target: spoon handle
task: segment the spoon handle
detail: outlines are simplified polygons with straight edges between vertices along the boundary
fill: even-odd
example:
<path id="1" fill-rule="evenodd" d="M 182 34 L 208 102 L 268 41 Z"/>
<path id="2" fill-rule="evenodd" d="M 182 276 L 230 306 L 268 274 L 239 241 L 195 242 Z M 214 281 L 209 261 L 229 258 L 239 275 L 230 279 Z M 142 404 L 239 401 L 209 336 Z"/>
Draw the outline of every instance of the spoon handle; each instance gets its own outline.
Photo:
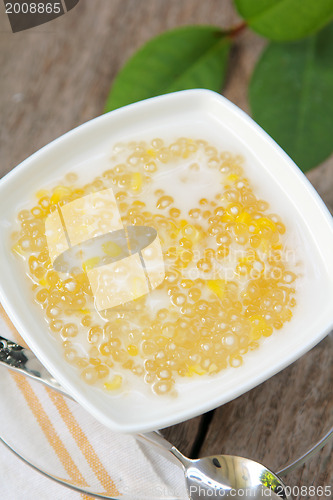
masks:
<path id="1" fill-rule="evenodd" d="M 170 459 L 172 456 L 185 467 L 191 463 L 192 461 L 183 455 L 175 446 L 165 439 L 159 431 L 151 431 L 153 432 L 148 432 L 144 434 L 138 434 L 137 438 L 144 442 L 148 442 L 156 446 L 163 455 Z"/>
<path id="2" fill-rule="evenodd" d="M 46 369 L 34 354 L 32 351 L 19 345 L 13 341 L 7 339 L 0 336 L 0 364 L 4 365 L 12 370 L 16 371 L 42 383 L 47 386 L 55 390 L 65 396 L 71 397 L 53 377 Z"/>

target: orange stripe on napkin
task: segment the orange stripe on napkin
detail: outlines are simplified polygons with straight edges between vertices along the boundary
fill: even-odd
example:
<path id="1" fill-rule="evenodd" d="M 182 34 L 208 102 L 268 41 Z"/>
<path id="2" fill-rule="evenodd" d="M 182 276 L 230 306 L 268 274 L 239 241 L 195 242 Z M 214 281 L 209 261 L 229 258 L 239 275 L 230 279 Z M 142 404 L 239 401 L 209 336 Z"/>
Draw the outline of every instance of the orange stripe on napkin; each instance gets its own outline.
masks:
<path id="1" fill-rule="evenodd" d="M 53 448 L 71 479 L 76 480 L 83 486 L 88 486 L 76 465 L 72 459 L 65 446 L 57 434 L 49 418 L 43 408 L 37 396 L 24 376 L 11 372 L 11 374 L 22 393 L 52 448 Z M 110 495 L 119 495 L 117 488 L 101 462 L 88 439 L 70 410 L 63 397 L 50 389 L 47 389 L 50 397 L 87 461 L 89 465 L 104 488 L 106 493 Z M 0 303 L 0 313 L 17 342 L 28 348 L 9 318 Z M 81 495 L 84 500 L 87 500 L 92 497 Z"/>
<path id="2" fill-rule="evenodd" d="M 41 404 L 37 396 L 30 385 L 25 376 L 12 372 L 11 374 L 23 395 L 33 414 L 49 443 L 55 452 L 66 471 L 72 480 L 74 480 L 79 484 L 83 486 L 88 486 L 85 480 L 56 431 L 52 423 Z"/>
<path id="3" fill-rule="evenodd" d="M 103 493 L 110 495 L 119 495 L 119 492 L 104 466 L 103 465 L 100 460 L 84 432 L 76 420 L 66 402 L 62 396 L 51 389 L 47 389 L 50 399 L 54 404 L 67 427 L 68 428 L 86 460 L 105 490 Z"/>

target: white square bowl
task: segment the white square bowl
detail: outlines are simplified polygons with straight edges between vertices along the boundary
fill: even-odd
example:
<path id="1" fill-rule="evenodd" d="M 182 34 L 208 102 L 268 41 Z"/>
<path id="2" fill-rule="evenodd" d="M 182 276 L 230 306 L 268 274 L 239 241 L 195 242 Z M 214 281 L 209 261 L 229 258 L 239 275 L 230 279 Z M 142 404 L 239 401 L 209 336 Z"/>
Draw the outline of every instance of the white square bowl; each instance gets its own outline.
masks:
<path id="1" fill-rule="evenodd" d="M 198 415 L 229 401 L 258 385 L 290 364 L 320 341 L 333 328 L 333 229 L 332 218 L 321 199 L 295 164 L 271 138 L 247 115 L 221 95 L 205 90 L 190 90 L 166 95 L 140 102 L 106 114 L 80 126 L 54 141 L 24 161 L 0 181 L 0 299 L 6 311 L 19 332 L 44 365 L 72 396 L 96 418 L 111 429 L 122 432 L 141 432 L 165 427 Z M 266 186 L 265 192 L 270 194 L 270 200 L 279 202 L 280 213 L 290 229 L 298 234 L 300 247 L 304 253 L 305 278 L 293 319 L 280 331 L 267 338 L 257 350 L 247 354 L 241 367 L 227 369 L 212 377 L 198 377 L 189 383 L 179 383 L 177 398 L 159 397 L 146 398 L 135 392 L 111 398 L 98 389 L 87 385 L 64 359 L 60 348 L 50 334 L 41 313 L 33 304 L 30 290 L 22 269 L 12 254 L 10 247 L 11 228 L 19 207 L 24 205 L 37 190 L 50 183 L 56 172 L 58 178 L 68 172 L 93 164 L 92 178 L 96 175 L 96 166 L 104 167 L 113 143 L 150 136 L 176 136 L 193 135 L 211 140 L 224 148 L 243 154 L 252 174 L 260 177 L 261 184 Z"/>

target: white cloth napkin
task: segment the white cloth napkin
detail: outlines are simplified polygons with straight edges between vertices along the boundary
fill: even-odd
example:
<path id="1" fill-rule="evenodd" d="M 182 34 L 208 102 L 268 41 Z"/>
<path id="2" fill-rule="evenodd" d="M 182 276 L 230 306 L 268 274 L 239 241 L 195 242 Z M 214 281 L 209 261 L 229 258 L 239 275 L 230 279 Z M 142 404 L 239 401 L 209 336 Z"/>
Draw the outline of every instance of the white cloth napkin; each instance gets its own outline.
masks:
<path id="1" fill-rule="evenodd" d="M 187 497 L 183 473 L 179 467 L 160 455 L 151 445 L 142 444 L 133 436 L 114 433 L 98 422 L 76 403 L 37 383 L 9 370 L 5 367 L 0 367 L 0 437 L 25 459 L 44 471 L 65 481 L 78 485 L 90 492 L 126 500 L 185 500 Z M 26 464 L 4 445 L 0 441 L 0 498 L 8 500 L 30 500 L 89 499 L 86 495 L 70 489 L 46 477 Z M 18 341 L 18 334 L 1 307 L 0 312 L 0 336 Z"/>

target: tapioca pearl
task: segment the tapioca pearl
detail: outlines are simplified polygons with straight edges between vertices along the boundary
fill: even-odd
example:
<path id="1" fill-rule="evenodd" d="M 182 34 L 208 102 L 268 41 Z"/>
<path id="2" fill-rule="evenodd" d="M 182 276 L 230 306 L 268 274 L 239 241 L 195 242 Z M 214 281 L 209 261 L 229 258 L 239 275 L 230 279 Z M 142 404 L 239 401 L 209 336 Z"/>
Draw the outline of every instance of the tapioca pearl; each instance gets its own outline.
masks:
<path id="1" fill-rule="evenodd" d="M 103 379 L 109 375 L 110 371 L 109 367 L 107 365 L 103 364 L 99 364 L 96 368 L 97 375 L 98 379 Z"/>
<path id="2" fill-rule="evenodd" d="M 22 249 L 22 250 L 26 251 L 30 250 L 30 249 L 33 245 L 33 241 L 31 238 L 25 237 L 26 238 L 21 238 L 18 243 Z"/>
<path id="3" fill-rule="evenodd" d="M 79 293 L 78 292 L 71 300 L 71 306 L 75 309 L 83 309 L 87 302 L 86 299 L 83 294 Z"/>
<path id="4" fill-rule="evenodd" d="M 36 270 L 40 265 L 40 264 L 35 256 L 30 256 L 28 260 L 28 264 L 29 266 L 30 272 L 34 273 Z"/>
<path id="5" fill-rule="evenodd" d="M 169 323 L 162 327 L 162 335 L 167 339 L 172 338 L 175 332 L 175 329 L 173 324 L 171 324 Z M 167 341 L 168 340 L 165 340 L 165 344 Z"/>
<path id="6" fill-rule="evenodd" d="M 61 330 L 63 326 L 63 322 L 60 320 L 51 320 L 49 324 L 49 326 L 52 332 L 57 333 Z"/>
<path id="7" fill-rule="evenodd" d="M 243 235 L 239 235 L 235 236 L 235 239 L 236 243 L 243 246 L 247 244 L 249 240 L 249 239 L 248 235 L 244 234 Z"/>
<path id="8" fill-rule="evenodd" d="M 76 356 L 73 363 L 76 366 L 81 369 L 83 369 L 89 366 L 89 362 L 87 358 L 82 357 L 78 356 Z"/>
<path id="9" fill-rule="evenodd" d="M 172 376 L 172 372 L 166 368 L 162 368 L 158 370 L 157 371 L 157 377 L 162 380 L 171 380 Z"/>
<path id="10" fill-rule="evenodd" d="M 289 304 L 290 307 L 295 307 L 297 303 L 295 298 L 291 298 Z"/>
<path id="11" fill-rule="evenodd" d="M 202 343 L 200 347 L 205 353 L 210 352 L 213 348 L 213 347 L 212 343 L 205 342 L 207 343 Z"/>
<path id="12" fill-rule="evenodd" d="M 204 219 L 208 219 L 210 218 L 212 214 L 210 210 L 204 210 L 202 215 Z"/>
<path id="13" fill-rule="evenodd" d="M 31 213 L 33 216 L 34 217 L 41 218 L 45 216 L 45 212 L 44 211 L 41 207 L 37 206 L 36 206 L 31 209 Z"/>
<path id="14" fill-rule="evenodd" d="M 81 373 L 81 377 L 87 384 L 92 385 L 96 383 L 98 379 L 98 373 L 95 367 L 89 366 L 85 368 L 84 368 Z"/>
<path id="15" fill-rule="evenodd" d="M 178 293 L 173 293 L 175 294 L 171 294 L 170 299 L 171 299 L 171 303 L 176 306 L 179 307 L 184 305 L 186 301 L 186 297 L 184 294 Z"/>
<path id="16" fill-rule="evenodd" d="M 89 314 L 85 314 L 81 320 L 81 325 L 87 327 L 91 326 L 92 322 L 91 316 Z"/>
<path id="17" fill-rule="evenodd" d="M 180 274 L 178 271 L 174 270 L 170 270 L 165 273 L 165 281 L 169 284 L 175 284 L 179 281 L 180 275 Z"/>
<path id="18" fill-rule="evenodd" d="M 169 213 L 170 217 L 174 218 L 178 218 L 180 216 L 181 212 L 179 209 L 175 208 L 171 208 L 169 211 Z"/>
<path id="19" fill-rule="evenodd" d="M 201 290 L 199 288 L 195 287 L 194 287 L 190 289 L 188 294 L 190 299 L 194 302 L 196 302 L 200 299 L 201 295 Z"/>
<path id="20" fill-rule="evenodd" d="M 74 292 L 78 290 L 79 286 L 78 282 L 72 279 L 68 279 L 63 282 L 63 286 L 66 291 L 70 292 Z"/>
<path id="21" fill-rule="evenodd" d="M 88 342 L 92 344 L 97 344 L 102 338 L 102 328 L 98 326 L 95 326 L 91 327 L 88 333 L 87 338 Z"/>
<path id="22" fill-rule="evenodd" d="M 200 259 L 197 263 L 197 268 L 201 271 L 205 273 L 210 273 L 208 272 L 212 271 L 212 262 L 207 258 L 202 258 L 204 259 Z"/>
<path id="23" fill-rule="evenodd" d="M 245 192 L 241 194 L 240 201 L 245 207 L 252 206 L 256 206 L 256 200 L 257 202 L 255 195 L 251 192 L 247 190 Z"/>
<path id="24" fill-rule="evenodd" d="M 156 204 L 156 207 L 159 209 L 164 209 L 169 207 L 174 201 L 174 199 L 170 196 L 169 196 L 166 195 L 159 198 Z"/>
<path id="25" fill-rule="evenodd" d="M 78 327 L 76 324 L 72 323 L 68 323 L 64 325 L 61 331 L 61 335 L 63 339 L 66 339 L 76 337 L 78 334 Z"/>
<path id="26" fill-rule="evenodd" d="M 141 367 L 143 366 L 138 365 L 134 365 L 132 369 L 131 370 L 133 374 L 139 377 L 141 377 L 145 373 L 143 368 Z"/>
<path id="27" fill-rule="evenodd" d="M 52 306 L 51 306 L 46 309 L 46 316 L 51 319 L 53 319 L 58 318 L 61 312 L 60 308 Z"/>
<path id="28" fill-rule="evenodd" d="M 214 159 L 218 160 L 218 152 L 216 148 L 214 146 L 206 145 L 204 148 L 204 150 L 207 156 L 213 157 Z"/>
<path id="29" fill-rule="evenodd" d="M 65 179 L 68 183 L 73 184 L 78 181 L 78 176 L 77 174 L 73 172 L 68 172 L 70 173 L 66 174 Z"/>
<path id="30" fill-rule="evenodd" d="M 51 263 L 49 259 L 49 253 L 47 249 L 46 250 L 42 250 L 39 254 L 37 258 L 38 262 L 42 264 L 47 265 L 47 264 L 51 265 Z"/>
<path id="31" fill-rule="evenodd" d="M 235 337 L 231 335 L 228 335 L 222 339 L 224 345 L 228 347 L 231 347 L 235 345 L 236 341 L 235 342 Z"/>
<path id="32" fill-rule="evenodd" d="M 153 148 L 157 150 L 161 149 L 164 145 L 164 140 L 160 138 L 156 138 L 152 139 L 151 143 L 150 143 Z"/>
<path id="33" fill-rule="evenodd" d="M 103 356 L 110 356 L 112 352 L 112 347 L 110 343 L 108 342 L 104 342 L 100 344 L 98 348 L 100 352 Z"/>
<path id="34" fill-rule="evenodd" d="M 288 271 L 283 274 L 283 282 L 288 284 L 292 283 L 296 280 L 297 276 L 296 274 L 290 271 Z"/>
<path id="35" fill-rule="evenodd" d="M 156 382 L 153 386 L 153 391 L 158 395 L 163 395 L 169 393 L 172 389 L 174 385 L 174 382 L 171 380 L 164 380 L 162 381 Z"/>
<path id="36" fill-rule="evenodd" d="M 18 213 L 17 218 L 20 221 L 24 221 L 32 218 L 32 215 L 30 211 L 26 209 L 22 210 Z"/>
<path id="37" fill-rule="evenodd" d="M 155 173 L 158 169 L 157 165 L 155 161 L 148 161 L 150 162 L 146 162 L 144 166 L 144 170 L 149 173 Z"/>
<path id="38" fill-rule="evenodd" d="M 161 161 L 160 162 L 165 164 L 169 162 L 172 158 L 172 152 L 168 149 L 170 148 L 161 148 L 158 152 L 156 156 L 157 160 Z"/>
<path id="39" fill-rule="evenodd" d="M 207 199 L 205 198 L 201 198 L 199 201 L 199 205 L 203 207 L 208 206 L 209 203 Z"/>
<path id="40" fill-rule="evenodd" d="M 75 363 L 77 356 L 77 352 L 75 349 L 71 348 L 66 348 L 64 351 L 64 356 L 66 361 L 71 364 Z"/>
<path id="41" fill-rule="evenodd" d="M 127 355 L 126 351 L 123 349 L 112 350 L 112 356 L 114 360 L 115 361 L 121 363 L 125 362 L 127 359 L 128 353 Z"/>
<path id="42" fill-rule="evenodd" d="M 229 361 L 229 362 L 232 367 L 236 368 L 242 365 L 243 364 L 243 360 L 242 356 L 238 355 L 237 355 L 230 356 Z"/>
<path id="43" fill-rule="evenodd" d="M 36 294 L 36 301 L 42 304 L 43 303 L 46 301 L 49 295 L 49 293 L 47 289 L 44 288 L 39 290 L 38 291 Z"/>

